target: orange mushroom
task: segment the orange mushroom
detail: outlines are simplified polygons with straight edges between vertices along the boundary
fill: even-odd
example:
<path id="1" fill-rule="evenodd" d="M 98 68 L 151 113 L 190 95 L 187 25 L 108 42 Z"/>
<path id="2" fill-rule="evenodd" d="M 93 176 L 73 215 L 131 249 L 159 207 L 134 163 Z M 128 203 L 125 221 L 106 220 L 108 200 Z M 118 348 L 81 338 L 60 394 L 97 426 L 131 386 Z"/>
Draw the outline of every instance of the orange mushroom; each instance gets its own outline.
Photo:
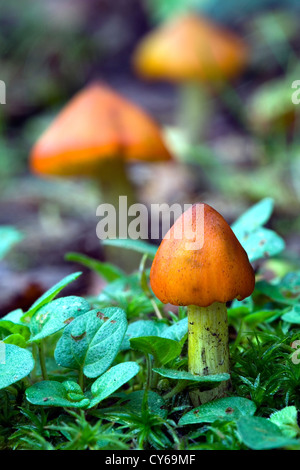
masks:
<path id="1" fill-rule="evenodd" d="M 157 252 L 152 265 L 150 275 L 150 281 L 154 294 L 164 303 L 169 303 L 176 305 L 187 306 L 189 333 L 188 353 L 189 371 L 196 375 L 210 375 L 229 372 L 228 328 L 226 302 L 236 299 L 241 300 L 250 295 L 253 291 L 255 283 L 255 275 L 246 253 L 229 226 L 222 216 L 209 205 L 197 203 L 185 212 L 176 221 L 164 238 Z M 229 385 L 225 383 L 214 390 L 207 392 L 192 392 L 191 397 L 195 406 L 216 397 L 224 396 Z"/>
<path id="2" fill-rule="evenodd" d="M 153 162 L 170 160 L 171 156 L 164 143 L 158 126 L 144 111 L 106 86 L 97 83 L 89 86 L 77 94 L 65 107 L 50 126 L 39 139 L 32 149 L 30 157 L 30 165 L 33 172 L 42 175 L 52 176 L 77 177 L 83 176 L 97 179 L 100 183 L 103 198 L 102 202 L 112 204 L 115 208 L 118 222 L 118 215 L 119 195 L 127 196 L 127 202 L 128 206 L 136 202 L 133 189 L 126 172 L 126 163 L 132 161 Z"/>
<path id="3" fill-rule="evenodd" d="M 189 14 L 174 19 L 150 33 L 141 41 L 133 55 L 133 65 L 136 71 L 141 77 L 149 79 L 159 79 L 181 84 L 184 92 L 183 98 L 188 101 L 188 111 L 183 110 L 187 116 L 191 139 L 196 137 L 192 134 L 201 131 L 201 116 L 207 111 L 208 105 L 204 98 L 203 89 L 201 95 L 201 84 L 207 88 L 214 88 L 240 75 L 248 61 L 248 51 L 244 42 L 238 36 L 203 17 L 195 14 Z M 191 129 L 192 125 L 195 129 L 193 133 Z"/>
<path id="4" fill-rule="evenodd" d="M 173 82 L 182 82 L 191 81 L 212 83 L 218 81 L 228 80 L 239 75 L 247 63 L 247 49 L 243 41 L 232 33 L 200 16 L 189 14 L 175 19 L 146 36 L 138 46 L 133 57 L 133 64 L 138 73 L 145 78 L 164 79 Z"/>
<path id="5" fill-rule="evenodd" d="M 103 162 L 114 159 L 121 160 L 135 160 L 150 161 L 169 160 L 171 156 L 164 144 L 158 127 L 152 119 L 143 111 L 106 86 L 98 84 L 93 84 L 80 92 L 71 100 L 37 142 L 31 151 L 31 168 L 35 173 L 62 176 L 93 176 L 100 169 Z"/>

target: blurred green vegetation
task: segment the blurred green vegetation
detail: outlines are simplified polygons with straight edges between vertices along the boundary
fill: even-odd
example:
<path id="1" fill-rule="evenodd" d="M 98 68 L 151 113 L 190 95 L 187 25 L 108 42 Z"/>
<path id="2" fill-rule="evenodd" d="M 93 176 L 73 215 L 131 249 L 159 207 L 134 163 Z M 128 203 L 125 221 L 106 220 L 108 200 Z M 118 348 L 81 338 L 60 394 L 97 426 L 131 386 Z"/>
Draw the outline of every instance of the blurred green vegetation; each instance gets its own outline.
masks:
<path id="1" fill-rule="evenodd" d="M 113 4 L 107 0 L 85 2 L 81 0 L 44 1 L 24 0 L 11 0 L 0 5 L 0 77 L 7 85 L 7 104 L 0 106 L 0 225 L 13 225 L 25 232 L 25 240 L 41 238 L 40 244 L 26 241 L 18 259 L 22 266 L 28 268 L 32 259 L 44 263 L 53 255 L 42 252 L 60 240 L 65 251 L 67 237 L 78 240 L 95 225 L 94 210 L 98 197 L 91 183 L 50 180 L 46 181 L 31 175 L 28 166 L 28 158 L 32 145 L 61 109 L 75 93 L 93 80 L 103 80 L 155 115 L 175 156 L 175 169 L 133 169 L 131 176 L 138 188 L 141 200 L 149 204 L 153 201 L 186 203 L 201 200 L 215 206 L 231 222 L 250 206 L 263 198 L 274 198 L 275 212 L 269 227 L 277 231 L 286 241 L 285 263 L 299 258 L 300 202 L 300 166 L 299 105 L 292 104 L 292 82 L 300 78 L 298 60 L 300 45 L 298 30 L 299 6 L 297 1 L 227 1 L 217 5 L 214 0 L 116 0 Z M 173 84 L 146 82 L 136 76 L 132 68 L 132 54 L 139 41 L 159 23 L 188 10 L 206 15 L 238 33 L 250 47 L 250 59 L 246 72 L 232 83 L 208 94 L 205 107 L 199 110 L 199 118 L 206 123 L 200 143 L 191 145 L 175 117 L 180 92 Z M 96 236 L 93 249 L 70 246 L 67 251 L 82 251 L 85 255 L 96 256 Z M 74 233 L 66 228 L 74 219 L 78 224 Z M 34 245 L 42 250 L 33 256 Z"/>

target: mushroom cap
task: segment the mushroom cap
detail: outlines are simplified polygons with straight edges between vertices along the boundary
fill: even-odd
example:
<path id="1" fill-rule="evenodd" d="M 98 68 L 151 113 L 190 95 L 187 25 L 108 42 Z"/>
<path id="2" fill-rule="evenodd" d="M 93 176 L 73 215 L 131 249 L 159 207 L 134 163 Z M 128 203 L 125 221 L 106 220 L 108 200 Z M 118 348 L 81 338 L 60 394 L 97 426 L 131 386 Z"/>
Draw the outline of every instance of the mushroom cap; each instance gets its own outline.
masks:
<path id="1" fill-rule="evenodd" d="M 208 205 L 196 203 L 179 217 L 164 238 L 157 252 L 152 265 L 150 275 L 150 281 L 153 292 L 163 303 L 169 303 L 175 305 L 194 305 L 206 307 L 215 302 L 225 303 L 234 299 L 242 300 L 252 293 L 255 285 L 255 275 L 246 253 L 228 224 L 220 214 Z M 191 249 L 190 243 L 199 240 L 199 249 Z"/>
<path id="2" fill-rule="evenodd" d="M 98 168 L 100 161 L 104 159 L 120 157 L 129 160 L 156 161 L 172 159 L 164 143 L 159 128 L 153 120 L 142 110 L 113 91 L 109 87 L 98 84 L 93 84 L 84 89 L 73 97 L 39 139 L 31 151 L 30 162 L 33 172 L 60 176 L 93 175 Z"/>
<path id="3" fill-rule="evenodd" d="M 240 74 L 246 64 L 248 57 L 248 52 L 245 43 L 234 34 L 214 24 L 205 18 L 197 15 L 188 15 L 179 17 L 151 32 L 140 42 L 133 56 L 133 64 L 137 72 L 143 77 L 153 79 L 164 79 L 174 82 L 195 81 L 208 82 L 228 80 Z"/>

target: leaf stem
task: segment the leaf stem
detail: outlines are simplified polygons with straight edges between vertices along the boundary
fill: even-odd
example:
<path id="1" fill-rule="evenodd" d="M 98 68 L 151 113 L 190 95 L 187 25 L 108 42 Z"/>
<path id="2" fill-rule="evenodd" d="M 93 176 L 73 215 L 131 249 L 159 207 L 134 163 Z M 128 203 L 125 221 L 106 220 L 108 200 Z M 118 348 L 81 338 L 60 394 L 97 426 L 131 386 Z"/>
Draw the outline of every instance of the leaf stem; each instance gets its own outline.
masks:
<path id="1" fill-rule="evenodd" d="M 82 366 L 79 370 L 78 381 L 79 386 L 81 387 L 82 391 L 84 391 L 84 378 L 83 369 Z"/>
<path id="2" fill-rule="evenodd" d="M 184 380 L 179 380 L 175 386 L 167 393 L 162 397 L 166 400 L 171 398 L 175 395 L 181 392 L 188 386 L 189 382 Z"/>
<path id="3" fill-rule="evenodd" d="M 44 342 L 45 341 L 41 340 L 38 347 L 40 364 L 43 380 L 48 380 L 48 376 L 46 367 L 45 354 Z"/>

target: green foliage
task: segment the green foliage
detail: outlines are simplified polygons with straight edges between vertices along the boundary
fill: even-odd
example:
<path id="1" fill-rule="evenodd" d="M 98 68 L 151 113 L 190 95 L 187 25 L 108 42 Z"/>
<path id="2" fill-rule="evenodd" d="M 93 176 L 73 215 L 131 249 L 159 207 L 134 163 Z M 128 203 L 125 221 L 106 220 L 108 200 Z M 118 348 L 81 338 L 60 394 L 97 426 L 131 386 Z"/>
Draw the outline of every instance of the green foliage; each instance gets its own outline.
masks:
<path id="1" fill-rule="evenodd" d="M 25 350 L 15 345 L 11 344 L 0 343 L 0 389 L 5 388 L 14 383 L 17 382 L 27 376 L 32 370 L 34 366 L 34 362 L 30 351 Z"/>
<path id="2" fill-rule="evenodd" d="M 103 241 L 103 245 L 112 246 L 121 248 L 135 251 L 142 254 L 147 254 L 149 258 L 153 259 L 156 253 L 157 249 L 152 245 L 146 242 L 141 240 L 123 239 L 107 239 Z"/>
<path id="3" fill-rule="evenodd" d="M 20 242 L 23 238 L 23 236 L 21 232 L 10 226 L 0 226 L 0 260 L 3 259 L 10 250 L 15 244 Z"/>
<path id="4" fill-rule="evenodd" d="M 253 416 L 256 410 L 255 404 L 251 401 L 245 398 L 237 397 L 230 397 L 213 401 L 202 405 L 190 411 L 183 416 L 179 422 L 179 425 L 185 425 L 203 423 L 212 423 L 219 420 L 226 421 L 237 421 L 242 416 Z"/>
<path id="5" fill-rule="evenodd" d="M 273 256 L 283 251 L 285 244 L 282 238 L 273 231 L 262 227 L 269 219 L 273 210 L 273 200 L 270 198 L 265 198 L 247 211 L 232 225 L 232 229 L 247 253 L 251 262 L 261 258 Z"/>
<path id="6" fill-rule="evenodd" d="M 119 350 L 122 341 L 127 327 L 125 312 L 118 308 L 108 308 L 100 310 L 92 310 L 78 317 L 67 326 L 57 344 L 55 351 L 55 359 L 58 365 L 83 372 L 87 377 L 94 378 L 100 376 L 110 366 Z"/>
<path id="7" fill-rule="evenodd" d="M 153 356 L 156 364 L 163 365 L 168 363 L 180 355 L 182 349 L 180 343 L 173 340 L 168 339 L 155 336 L 143 336 L 145 337 L 131 338 L 130 343 L 131 348 L 135 350 L 140 351 L 145 354 L 149 354 Z"/>
<path id="8" fill-rule="evenodd" d="M 271 422 L 277 425 L 285 436 L 293 438 L 299 436 L 300 432 L 300 429 L 298 425 L 297 418 L 297 410 L 295 406 L 288 406 L 284 408 L 271 414 L 270 419 Z"/>
<path id="9" fill-rule="evenodd" d="M 48 381 L 38 382 L 26 390 L 26 397 L 29 402 L 35 405 L 46 406 L 55 406 L 62 407 L 81 408 L 86 407 L 89 403 L 88 399 L 84 397 L 83 393 L 80 387 L 76 382 L 66 381 L 62 383 L 48 380 Z"/>
<path id="10" fill-rule="evenodd" d="M 68 253 L 65 257 L 66 260 L 78 263 L 94 271 L 106 280 L 106 281 L 111 282 L 117 279 L 119 279 L 125 276 L 125 273 L 120 269 L 110 263 L 105 262 L 101 262 L 79 253 Z"/>
<path id="11" fill-rule="evenodd" d="M 237 421 L 237 429 L 243 443 L 253 450 L 263 450 L 280 448 L 285 447 L 299 446 L 299 441 L 285 436 L 277 425 L 267 419 L 260 417 L 243 417 Z"/>
<path id="12" fill-rule="evenodd" d="M 81 274 L 81 272 L 76 272 L 78 273 L 71 274 L 62 279 L 61 281 L 56 284 L 45 293 L 38 299 L 34 303 L 28 311 L 24 315 L 21 320 L 26 320 L 30 318 L 42 307 L 48 303 L 58 295 L 62 289 L 72 282 L 76 280 Z"/>
<path id="13" fill-rule="evenodd" d="M 268 282 L 264 280 L 257 282 L 253 295 L 242 301 L 233 301 L 227 312 L 233 340 L 231 344 L 231 373 L 196 377 L 187 371 L 187 347 L 188 325 L 185 307 L 180 307 L 177 312 L 165 312 L 162 305 L 153 295 L 149 286 L 149 269 L 145 269 L 146 257 L 153 258 L 156 248 L 146 243 L 116 241 L 117 246 L 138 250 L 143 256 L 139 271 L 128 275 L 114 266 L 72 253 L 68 258 L 89 267 L 106 280 L 107 284 L 98 297 L 86 299 L 74 296 L 54 298 L 71 282 L 76 280 L 81 273 L 74 273 L 63 279 L 44 294 L 25 312 L 19 309 L 9 313 L 0 320 L 0 353 L 5 351 L 5 361 L 0 362 L 0 447 L 11 449 L 67 450 L 144 449 L 226 450 L 300 448 L 300 436 L 297 415 L 300 404 L 300 370 L 298 357 L 300 277 L 297 271 Z M 265 199 L 254 206 L 234 223 L 232 227 L 253 260 L 266 256 L 265 249 L 272 255 L 283 248 L 275 233 L 264 227 L 272 214 L 273 200 Z M 233 382 L 230 396 L 193 408 L 189 399 L 189 391 L 194 388 L 208 390 L 229 379 Z M 265 236 L 265 245 L 260 243 Z"/>
<path id="14" fill-rule="evenodd" d="M 106 398 L 135 376 L 139 371 L 139 366 L 134 362 L 125 362 L 115 366 L 111 368 L 107 371 L 92 384 L 91 391 L 93 397 L 90 403 L 89 408 L 90 408 L 96 405 Z"/>
<path id="15" fill-rule="evenodd" d="M 29 342 L 35 342 L 47 337 L 61 330 L 79 316 L 91 310 L 90 304 L 85 300 L 81 298 L 73 296 L 62 298 L 57 299 L 46 305 L 42 306 L 32 318 L 31 323 L 31 330 L 32 336 Z"/>

